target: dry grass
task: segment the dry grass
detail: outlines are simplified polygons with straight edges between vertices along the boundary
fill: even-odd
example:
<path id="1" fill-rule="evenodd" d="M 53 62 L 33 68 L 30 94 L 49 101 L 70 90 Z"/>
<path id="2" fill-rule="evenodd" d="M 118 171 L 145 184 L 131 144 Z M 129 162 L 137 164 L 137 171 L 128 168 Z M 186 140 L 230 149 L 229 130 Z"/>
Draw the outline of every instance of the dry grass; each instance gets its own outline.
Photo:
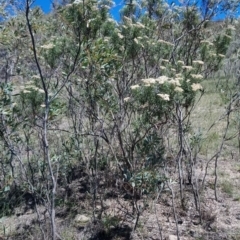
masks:
<path id="1" fill-rule="evenodd" d="M 240 239 L 240 192 L 239 188 L 240 182 L 240 169 L 238 149 L 238 143 L 234 137 L 226 143 L 220 156 L 218 164 L 218 193 L 219 201 L 215 201 L 213 192 L 214 174 L 214 165 L 212 161 L 209 165 L 209 173 L 206 179 L 206 186 L 200 197 L 201 201 L 202 217 L 202 226 L 199 222 L 199 215 L 195 208 L 193 195 L 189 186 L 185 186 L 185 209 L 182 209 L 179 197 L 179 187 L 177 175 L 173 165 L 169 172 L 169 177 L 173 180 L 172 185 L 175 195 L 175 203 L 179 232 L 181 239 L 189 240 L 198 239 L 233 239 L 235 240 Z M 224 114 L 226 105 L 222 97 L 220 92 L 216 91 L 216 83 L 212 80 L 202 82 L 206 90 L 204 95 L 198 103 L 191 116 L 191 135 L 199 136 L 201 163 L 196 165 L 196 174 L 200 184 L 204 174 L 206 163 L 213 155 L 219 149 L 226 124 L 226 119 L 218 120 Z M 141 207 L 142 211 L 137 229 L 132 236 L 132 240 L 143 239 L 160 239 L 161 232 L 164 239 L 171 235 L 176 235 L 176 225 L 173 211 L 170 191 L 166 187 L 157 201 L 155 194 L 150 198 L 145 197 L 136 203 Z M 101 197 L 103 200 L 103 205 L 105 209 L 102 214 L 102 225 L 105 230 L 105 236 L 111 236 L 111 239 L 129 239 L 129 232 L 124 232 L 134 225 L 136 214 L 132 212 L 132 207 L 130 201 L 124 198 L 122 193 L 118 190 L 113 197 L 104 198 L 106 192 L 110 192 L 110 187 L 104 190 Z M 69 186 L 72 192 L 71 199 L 66 200 L 75 205 L 74 211 L 70 212 L 66 202 L 62 207 L 63 215 L 57 217 L 57 225 L 59 232 L 63 239 L 69 240 L 76 239 L 81 239 L 82 229 L 78 229 L 74 223 L 74 212 L 79 213 L 83 213 L 92 218 L 92 200 L 88 193 L 82 193 L 80 201 L 78 190 L 80 186 L 79 179 L 77 179 Z M 32 239 L 33 235 L 31 230 L 28 235 L 15 235 L 19 232 L 19 226 L 29 225 L 27 219 L 37 218 L 31 214 L 27 216 L 25 212 L 21 217 L 17 216 L 1 219 L 0 226 L 0 236 L 12 236 L 12 239 L 22 239 L 23 236 L 27 239 Z M 174 144 L 170 146 L 173 150 L 172 154 L 174 155 L 174 146 L 176 143 L 176 137 L 170 128 L 169 133 Z M 231 124 L 229 130 L 229 137 L 236 131 L 236 125 Z M 31 221 L 30 225 L 32 229 L 36 228 L 36 232 L 40 237 L 40 229 Z M 210 126 L 215 123 L 213 127 L 209 130 Z M 232 118 L 238 117 L 236 113 Z M 99 201 L 98 204 L 101 208 Z"/>

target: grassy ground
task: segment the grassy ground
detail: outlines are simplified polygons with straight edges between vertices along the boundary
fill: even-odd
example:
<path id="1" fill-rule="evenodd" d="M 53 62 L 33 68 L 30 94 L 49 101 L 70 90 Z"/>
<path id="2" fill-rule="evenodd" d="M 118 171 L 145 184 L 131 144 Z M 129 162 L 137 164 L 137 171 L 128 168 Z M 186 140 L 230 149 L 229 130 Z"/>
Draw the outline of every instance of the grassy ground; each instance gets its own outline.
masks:
<path id="1" fill-rule="evenodd" d="M 96 212 L 103 208 L 102 219 L 101 224 L 96 222 L 95 229 L 100 228 L 104 229 L 104 233 L 99 232 L 98 237 L 93 239 L 160 239 L 170 239 L 170 235 L 176 236 L 176 219 L 173 213 L 173 202 L 178 220 L 178 228 L 181 239 L 228 239 L 240 240 L 240 172 L 239 151 L 237 134 L 238 130 L 238 113 L 237 105 L 234 105 L 235 110 L 230 117 L 230 123 L 227 136 L 230 139 L 224 142 L 224 146 L 218 159 L 218 167 L 217 171 L 218 177 L 217 185 L 218 201 L 214 200 L 214 170 L 215 164 L 214 159 L 209 164 L 204 191 L 200 193 L 201 204 L 203 223 L 199 224 L 199 217 L 194 205 L 194 198 L 190 188 L 186 184 L 184 194 L 184 209 L 182 208 L 180 200 L 178 179 L 174 166 L 169 177 L 174 180 L 170 183 L 175 196 L 172 202 L 172 196 L 170 191 L 166 187 L 158 199 L 154 196 L 151 198 L 144 197 L 136 202 L 141 212 L 135 232 L 131 232 L 129 227 L 133 226 L 136 219 L 131 216 L 131 204 L 124 196 L 124 192 L 113 190 L 111 186 L 98 190 L 103 192 L 102 196 L 109 196 L 102 199 L 99 197 L 96 206 Z M 199 139 L 200 150 L 195 172 L 200 186 L 205 173 L 205 168 L 208 162 L 215 153 L 219 150 L 225 130 L 227 118 L 226 117 L 227 98 L 228 92 L 223 92 L 224 80 L 219 82 L 211 79 L 203 82 L 205 93 L 197 104 L 191 115 L 191 135 Z M 94 231 L 88 223 L 92 217 L 92 198 L 89 192 L 81 192 L 81 184 L 89 184 L 86 179 L 76 179 L 69 187 L 71 193 L 71 197 L 57 207 L 57 227 L 63 239 L 91 239 L 86 231 Z M 0 219 L 0 236 L 7 239 L 41 239 L 41 234 L 37 222 L 35 213 L 31 210 L 26 212 L 22 207 L 18 214 Z M 80 218 L 85 218 L 86 222 L 77 221 Z M 44 215 L 40 207 L 40 213 L 43 217 Z"/>

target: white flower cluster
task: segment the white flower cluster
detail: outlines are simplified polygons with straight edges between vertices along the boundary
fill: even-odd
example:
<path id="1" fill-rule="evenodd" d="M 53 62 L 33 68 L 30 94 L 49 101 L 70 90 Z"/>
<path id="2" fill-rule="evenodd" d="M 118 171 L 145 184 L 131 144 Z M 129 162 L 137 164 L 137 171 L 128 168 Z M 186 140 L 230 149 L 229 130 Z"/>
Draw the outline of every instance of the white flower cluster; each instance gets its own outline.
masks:
<path id="1" fill-rule="evenodd" d="M 127 97 L 123 99 L 125 103 L 126 102 L 130 101 L 131 98 L 129 97 Z"/>
<path id="2" fill-rule="evenodd" d="M 174 78 L 171 78 L 164 75 L 160 76 L 157 78 L 149 78 L 143 79 L 141 80 L 143 84 L 142 86 L 147 87 L 148 87 L 155 84 L 162 84 L 167 83 L 172 85 L 175 86 L 174 91 L 177 93 L 182 93 L 185 91 L 184 90 L 181 86 L 181 82 L 183 81 L 183 77 L 182 73 L 177 73 Z M 191 87 L 193 91 L 201 90 L 204 88 L 198 83 L 193 83 L 191 86 Z M 170 95 L 168 94 L 162 93 L 158 93 L 157 95 L 166 101 L 170 101 Z M 200 74 L 191 74 L 191 77 L 195 79 L 203 79 L 203 76 Z M 192 70 L 193 68 L 194 67 L 190 66 L 183 65 L 182 67 L 183 69 Z M 200 60 L 197 60 L 193 62 L 196 64 L 202 65 L 205 63 L 204 62 Z M 133 90 L 137 89 L 141 86 L 137 84 L 136 85 L 132 85 L 130 88 Z M 131 99 L 128 97 L 123 100 L 126 102 L 130 100 Z M 192 81 L 189 79 L 185 82 L 189 83 Z M 184 62 L 183 61 L 179 61 L 179 63 L 184 64 Z M 165 61 L 167 62 L 168 60 L 163 59 L 163 61 Z M 164 69 L 166 68 L 161 68 Z"/>
<path id="3" fill-rule="evenodd" d="M 164 40 L 160 40 L 162 39 L 158 40 L 159 43 L 162 43 L 170 46 L 174 46 L 175 45 L 171 43 Z"/>
<path id="4" fill-rule="evenodd" d="M 169 63 L 169 60 L 167 59 L 161 59 L 162 63 L 163 62 Z"/>
<path id="5" fill-rule="evenodd" d="M 117 34 L 120 39 L 123 39 L 125 37 L 120 33 Z"/>
<path id="6" fill-rule="evenodd" d="M 181 87 L 177 86 L 174 90 L 174 91 L 179 92 L 180 92 L 180 93 L 184 91 Z"/>
<path id="7" fill-rule="evenodd" d="M 191 74 L 192 77 L 196 79 L 203 79 L 203 76 L 200 74 Z"/>
<path id="8" fill-rule="evenodd" d="M 191 86 L 193 91 L 201 90 L 204 88 L 200 85 L 202 84 L 197 83 L 193 83 Z"/>
<path id="9" fill-rule="evenodd" d="M 30 81 L 25 85 L 27 86 L 21 86 L 19 87 L 22 92 L 25 93 L 31 93 L 33 90 L 38 92 L 40 93 L 44 93 L 44 90 L 40 88 L 36 87 L 32 81 Z M 34 77 L 36 77 L 35 75 Z"/>
<path id="10" fill-rule="evenodd" d="M 142 23 L 138 22 L 137 21 L 137 25 L 141 28 L 145 28 L 145 27 Z"/>
<path id="11" fill-rule="evenodd" d="M 204 62 L 200 60 L 196 60 L 192 62 L 194 63 L 192 64 L 195 64 L 204 65 Z"/>
<path id="12" fill-rule="evenodd" d="M 46 49 L 51 49 L 55 47 L 56 46 L 52 43 L 47 44 L 43 45 L 42 44 L 41 48 Z"/>
<path id="13" fill-rule="evenodd" d="M 137 83 L 136 85 L 134 85 L 130 87 L 132 90 L 136 89 L 140 87 Z"/>
<path id="14" fill-rule="evenodd" d="M 76 0 L 72 3 L 74 4 L 78 4 L 82 3 L 82 0 Z"/>
<path id="15" fill-rule="evenodd" d="M 177 86 L 181 86 L 179 79 L 180 78 L 176 78 L 174 79 L 170 79 L 169 82 L 170 83 Z"/>
<path id="16" fill-rule="evenodd" d="M 183 67 L 182 65 L 182 68 L 188 70 L 192 70 L 194 68 L 191 66 L 184 65 Z"/>
<path id="17" fill-rule="evenodd" d="M 222 54 L 218 54 L 218 56 L 224 58 L 226 56 Z"/>
<path id="18" fill-rule="evenodd" d="M 149 86 L 152 84 L 156 83 L 156 80 L 153 78 L 149 78 L 147 79 L 142 79 L 142 81 L 145 85 L 146 87 L 146 85 Z"/>
<path id="19" fill-rule="evenodd" d="M 124 16 L 123 18 L 128 24 L 132 24 L 132 19 L 128 17 Z"/>
<path id="20" fill-rule="evenodd" d="M 229 29 L 235 31 L 236 29 L 233 25 L 229 25 L 228 28 Z"/>
<path id="21" fill-rule="evenodd" d="M 166 101 L 170 101 L 170 97 L 169 94 L 157 94 L 158 96 L 162 98 L 162 99 Z"/>
<path id="22" fill-rule="evenodd" d="M 203 40 L 199 43 L 207 44 L 211 46 L 215 45 L 211 42 L 207 40 Z"/>
<path id="23" fill-rule="evenodd" d="M 160 84 L 164 84 L 164 82 L 168 81 L 169 78 L 168 77 L 163 75 L 163 76 L 158 77 L 156 80 L 156 82 L 158 82 Z"/>

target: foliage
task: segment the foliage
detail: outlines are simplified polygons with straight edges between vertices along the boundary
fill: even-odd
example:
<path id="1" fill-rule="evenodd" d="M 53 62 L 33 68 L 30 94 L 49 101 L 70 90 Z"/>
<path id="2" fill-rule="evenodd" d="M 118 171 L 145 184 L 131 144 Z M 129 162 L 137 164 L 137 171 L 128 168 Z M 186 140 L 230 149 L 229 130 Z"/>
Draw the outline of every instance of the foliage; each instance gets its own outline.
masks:
<path id="1" fill-rule="evenodd" d="M 166 166 L 172 165 L 166 156 L 169 150 L 167 131 L 172 131 L 171 141 L 177 146 L 172 155 L 178 164 L 180 187 L 183 180 L 182 172 L 185 168 L 189 178 L 193 171 L 192 150 L 195 157 L 200 150 L 201 135 L 196 135 L 190 131 L 190 117 L 198 96 L 205 93 L 200 81 L 218 70 L 231 42 L 232 29 L 226 28 L 213 35 L 214 23 L 210 21 L 212 16 L 208 11 L 201 12 L 198 5 L 189 3 L 183 6 L 174 6 L 162 1 L 142 1 L 138 4 L 134 1 L 125 4 L 121 12 L 121 22 L 114 21 L 109 12 L 113 2 L 88 0 L 59 5 L 50 15 L 44 15 L 39 8 L 32 9 L 26 19 L 24 14 L 20 12 L 13 18 L 5 19 L 0 29 L 1 78 L 0 93 L 0 108 L 1 188 L 0 203 L 7 199 L 8 189 L 14 185 L 23 186 L 23 192 L 32 194 L 35 199 L 43 198 L 46 206 L 54 208 L 56 183 L 66 188 L 76 177 L 74 170 L 81 166 L 89 177 L 93 202 L 97 200 L 98 173 L 104 170 L 115 173 L 115 181 L 121 179 L 146 194 L 155 194 L 159 189 L 159 185 L 168 181 Z M 105 223 L 107 227 L 118 221 L 111 216 L 106 216 Z M 135 207 L 137 198 L 133 196 L 132 200 Z M 53 208 L 50 216 L 54 222 Z"/>

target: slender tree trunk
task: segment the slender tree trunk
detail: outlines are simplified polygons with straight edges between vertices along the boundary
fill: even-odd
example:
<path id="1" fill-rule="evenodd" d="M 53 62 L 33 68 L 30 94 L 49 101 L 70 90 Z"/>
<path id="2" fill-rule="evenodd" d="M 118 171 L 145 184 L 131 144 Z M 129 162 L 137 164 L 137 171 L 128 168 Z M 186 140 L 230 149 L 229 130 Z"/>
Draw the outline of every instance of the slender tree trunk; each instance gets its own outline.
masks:
<path id="1" fill-rule="evenodd" d="M 56 188 L 57 184 L 54 175 L 51 162 L 49 150 L 48 135 L 48 118 L 50 106 L 49 96 L 48 91 L 42 72 L 41 66 L 40 66 L 37 54 L 34 36 L 33 33 L 29 16 L 30 11 L 30 7 L 31 1 L 27 0 L 26 3 L 26 13 L 25 11 L 26 16 L 27 26 L 30 34 L 33 50 L 34 58 L 40 77 L 42 85 L 45 95 L 45 109 L 43 123 L 43 131 L 44 157 L 48 165 L 49 173 L 51 180 L 50 192 L 50 196 L 48 199 L 50 205 L 50 209 L 48 209 L 49 213 L 50 213 L 51 229 L 52 236 L 51 237 L 52 240 L 56 240 L 56 235 L 55 214 L 55 200 Z"/>
<path id="2" fill-rule="evenodd" d="M 44 139 L 45 157 L 48 164 L 49 171 L 51 179 L 51 186 L 50 205 L 50 210 L 51 224 L 52 240 L 55 240 L 56 238 L 56 234 L 55 215 L 55 204 L 56 186 L 57 186 L 55 177 L 53 171 L 50 156 L 49 152 L 48 133 L 48 122 L 49 104 L 48 100 L 47 98 L 45 102 L 46 104 L 45 113 L 43 125 L 44 133 L 43 131 L 44 137 L 43 135 Z"/>
<path id="3" fill-rule="evenodd" d="M 182 120 L 183 118 L 181 109 L 178 103 L 177 106 L 177 110 L 176 108 L 177 114 L 178 128 L 179 134 L 178 138 L 179 144 L 179 149 L 180 147 L 177 158 L 178 170 L 179 180 L 180 188 L 180 192 L 181 202 L 183 202 L 183 174 L 182 167 L 183 149 L 183 131 Z"/>

